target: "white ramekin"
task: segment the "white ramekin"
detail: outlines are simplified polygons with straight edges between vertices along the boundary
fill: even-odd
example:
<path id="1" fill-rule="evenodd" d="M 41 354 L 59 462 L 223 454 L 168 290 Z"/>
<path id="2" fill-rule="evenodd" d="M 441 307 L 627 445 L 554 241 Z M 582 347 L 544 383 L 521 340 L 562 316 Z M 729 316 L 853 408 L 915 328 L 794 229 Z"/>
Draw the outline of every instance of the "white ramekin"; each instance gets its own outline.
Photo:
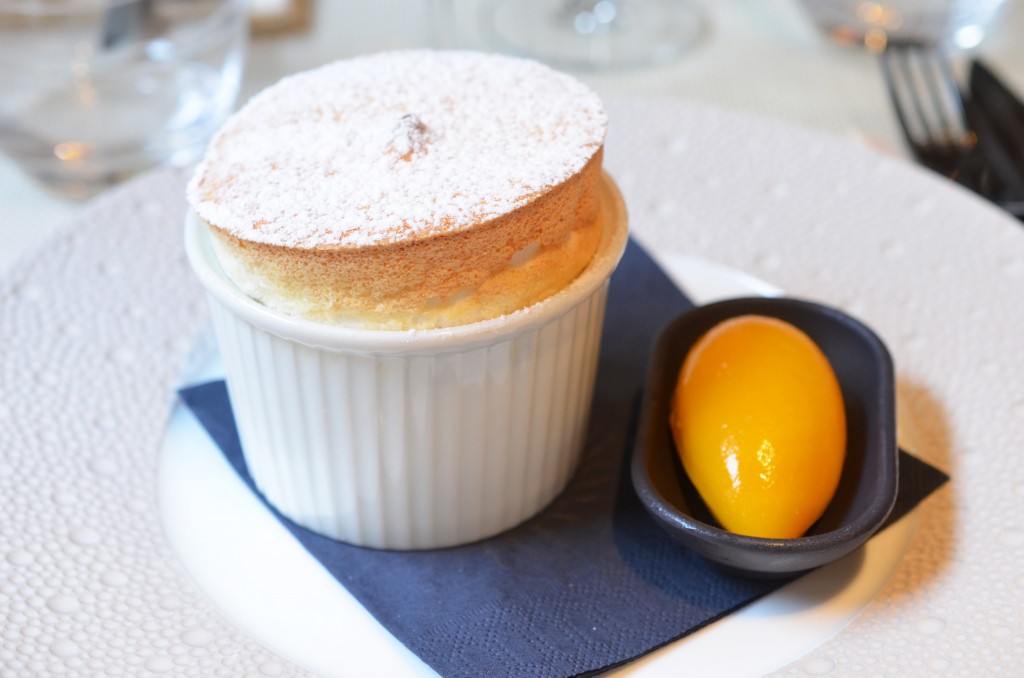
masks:
<path id="1" fill-rule="evenodd" d="M 621 195 L 607 174 L 601 179 L 602 243 L 588 268 L 564 290 L 526 309 L 505 316 L 458 327 L 410 331 L 373 331 L 322 324 L 278 313 L 244 295 L 227 278 L 217 262 L 205 225 L 191 211 L 186 222 L 186 249 L 191 264 L 207 293 L 247 466 L 259 490 L 283 515 L 315 532 L 356 545 L 392 549 L 428 549 L 468 543 L 500 533 L 539 513 L 565 487 L 579 460 L 591 404 L 608 282 L 627 242 L 627 218 Z"/>

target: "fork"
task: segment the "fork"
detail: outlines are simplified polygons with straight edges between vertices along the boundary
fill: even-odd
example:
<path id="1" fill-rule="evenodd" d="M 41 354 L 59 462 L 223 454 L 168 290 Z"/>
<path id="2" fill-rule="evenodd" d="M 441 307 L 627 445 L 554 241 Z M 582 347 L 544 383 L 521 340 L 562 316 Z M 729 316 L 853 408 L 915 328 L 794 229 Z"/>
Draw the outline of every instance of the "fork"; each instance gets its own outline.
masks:
<path id="1" fill-rule="evenodd" d="M 968 126 L 964 104 L 956 79 L 948 60 L 940 48 L 908 43 L 893 43 L 880 55 L 884 79 L 899 122 L 911 151 L 920 164 L 976 190 L 978 178 L 970 161 L 976 154 L 977 137 Z"/>
<path id="2" fill-rule="evenodd" d="M 1024 205 L 1019 200 L 1007 201 L 1003 199 L 1003 186 L 989 162 L 1003 158 L 987 157 L 983 151 L 995 152 L 990 138 L 986 148 L 982 148 L 972 122 L 982 117 L 973 107 L 974 101 L 965 101 L 947 56 L 942 48 L 914 43 L 891 43 L 881 55 L 882 73 L 900 125 L 912 154 L 920 164 L 949 178 L 999 205 L 1018 217 L 1024 218 Z"/>

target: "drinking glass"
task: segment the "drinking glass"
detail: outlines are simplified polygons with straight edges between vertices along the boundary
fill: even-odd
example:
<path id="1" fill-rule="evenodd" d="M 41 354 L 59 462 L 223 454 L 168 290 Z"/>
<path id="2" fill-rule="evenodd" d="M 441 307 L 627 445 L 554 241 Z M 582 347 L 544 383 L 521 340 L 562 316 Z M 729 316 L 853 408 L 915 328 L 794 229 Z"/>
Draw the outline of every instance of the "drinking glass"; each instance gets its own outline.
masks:
<path id="1" fill-rule="evenodd" d="M 1005 0 L 802 0 L 803 6 L 814 23 L 832 39 L 843 44 L 862 44 L 874 51 L 881 51 L 891 40 L 966 49 L 977 47 L 984 39 L 1005 6 Z"/>
<path id="2" fill-rule="evenodd" d="M 511 51 L 569 68 L 612 68 L 652 65 L 673 60 L 698 42 L 705 28 L 705 14 L 700 4 L 686 0 L 492 0 L 488 5 L 487 26 L 498 44 Z"/>
<path id="3" fill-rule="evenodd" d="M 197 159 L 232 107 L 238 91 L 248 30 L 244 0 L 0 0 L 0 150 L 49 186 L 81 198 L 156 164 L 184 165 Z"/>

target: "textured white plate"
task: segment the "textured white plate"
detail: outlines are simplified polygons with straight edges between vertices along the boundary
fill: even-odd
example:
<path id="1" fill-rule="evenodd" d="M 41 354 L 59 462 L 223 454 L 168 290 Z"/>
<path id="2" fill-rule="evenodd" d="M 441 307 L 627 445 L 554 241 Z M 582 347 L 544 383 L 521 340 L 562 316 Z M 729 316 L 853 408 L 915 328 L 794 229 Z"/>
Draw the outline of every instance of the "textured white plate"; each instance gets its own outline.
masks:
<path id="1" fill-rule="evenodd" d="M 677 252 L 721 263 L 772 282 L 790 293 L 841 307 L 871 324 L 894 353 L 903 433 L 911 433 L 919 455 L 951 474 L 954 481 L 919 508 L 909 547 L 883 588 L 847 627 L 782 673 L 1013 675 L 1024 660 L 1024 582 L 1020 570 L 1024 539 L 1019 517 L 1024 506 L 1024 364 L 1020 354 L 1024 327 L 1024 228 L 1012 219 L 947 181 L 846 141 L 715 108 L 637 101 L 612 103 L 606 164 L 625 194 L 634 233 L 652 252 Z M 196 587 L 164 536 L 157 503 L 158 461 L 177 384 L 207 317 L 203 298 L 182 257 L 183 173 L 163 170 L 120 188 L 84 208 L 74 221 L 0 278 L 0 652 L 0 676 L 195 676 L 308 675 L 229 622 Z"/>
<path id="2" fill-rule="evenodd" d="M 161 512 L 169 541 L 200 588 L 237 624 L 273 650 L 322 675 L 352 678 L 368 675 L 437 675 L 389 635 L 302 547 L 266 510 L 244 485 L 190 413 L 179 405 L 172 416 L 160 465 L 160 496 Z M 677 676 L 683 671 L 720 675 L 761 675 L 794 661 L 836 633 L 869 602 L 901 559 L 912 532 L 913 517 L 896 524 L 859 551 L 764 598 L 738 612 L 615 673 L 646 678 Z M 661 255 L 660 263 L 695 302 L 704 303 L 728 297 L 777 294 L 777 288 L 739 272 L 682 255 Z M 186 384 L 223 376 L 216 355 L 185 377 Z"/>

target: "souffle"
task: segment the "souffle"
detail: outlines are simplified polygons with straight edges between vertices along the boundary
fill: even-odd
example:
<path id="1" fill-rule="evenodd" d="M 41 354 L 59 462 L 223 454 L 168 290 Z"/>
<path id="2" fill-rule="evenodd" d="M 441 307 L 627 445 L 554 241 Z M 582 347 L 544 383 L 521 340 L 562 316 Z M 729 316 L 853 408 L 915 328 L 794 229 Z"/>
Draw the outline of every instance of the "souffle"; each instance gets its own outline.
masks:
<path id="1" fill-rule="evenodd" d="M 368 329 L 409 330 L 463 325 L 524 309 L 564 288 L 589 264 L 601 237 L 598 188 L 607 120 L 601 101 L 590 89 L 571 77 L 529 60 L 468 52 L 403 51 L 376 54 L 338 62 L 286 78 L 253 98 L 218 132 L 188 187 L 191 207 L 210 230 L 217 257 L 226 275 L 246 294 L 274 310 L 321 322 Z"/>

